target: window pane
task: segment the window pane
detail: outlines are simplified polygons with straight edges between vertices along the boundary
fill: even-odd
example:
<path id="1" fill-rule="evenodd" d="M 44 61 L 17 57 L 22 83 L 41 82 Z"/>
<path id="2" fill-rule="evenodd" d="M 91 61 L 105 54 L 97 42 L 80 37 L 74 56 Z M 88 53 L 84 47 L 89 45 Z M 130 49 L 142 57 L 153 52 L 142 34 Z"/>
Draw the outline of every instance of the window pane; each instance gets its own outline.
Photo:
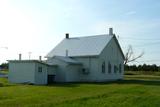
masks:
<path id="1" fill-rule="evenodd" d="M 123 72 L 122 71 L 122 68 L 120 63 L 119 65 L 119 73 Z"/>
<path id="2" fill-rule="evenodd" d="M 111 65 L 109 61 L 108 66 L 108 73 L 111 73 Z"/>
<path id="3" fill-rule="evenodd" d="M 117 73 L 118 69 L 118 68 L 115 64 L 114 66 L 114 73 Z"/>
<path id="4" fill-rule="evenodd" d="M 105 73 L 105 62 L 103 62 L 102 65 L 102 73 Z"/>
<path id="5" fill-rule="evenodd" d="M 38 72 L 42 72 L 42 67 L 38 67 Z"/>

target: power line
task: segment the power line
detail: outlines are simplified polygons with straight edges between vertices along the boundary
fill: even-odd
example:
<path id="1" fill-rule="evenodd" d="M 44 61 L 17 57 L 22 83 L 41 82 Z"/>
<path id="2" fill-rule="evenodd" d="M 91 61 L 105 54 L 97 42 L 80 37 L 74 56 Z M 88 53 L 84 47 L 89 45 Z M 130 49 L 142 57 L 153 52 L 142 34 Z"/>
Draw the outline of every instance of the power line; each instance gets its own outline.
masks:
<path id="1" fill-rule="evenodd" d="M 160 62 L 160 59 L 156 60 L 149 60 L 137 61 L 138 62 Z"/>
<path id="2" fill-rule="evenodd" d="M 140 47 L 148 46 L 155 45 L 160 45 L 160 41 L 158 42 L 146 43 L 145 44 L 135 45 L 133 46 Z"/>
<path id="3" fill-rule="evenodd" d="M 8 49 L 8 47 L 0 47 L 1 48 Z"/>
<path id="4" fill-rule="evenodd" d="M 124 39 L 137 40 L 152 40 L 150 41 L 156 40 L 160 40 L 160 38 L 138 38 L 126 37 L 119 37 L 119 39 Z"/>
<path id="5" fill-rule="evenodd" d="M 156 45 L 160 45 L 160 41 L 157 42 L 147 43 L 136 45 L 132 45 L 135 47 L 143 47 Z M 123 48 L 126 48 L 128 46 L 123 46 Z"/>
<path id="6" fill-rule="evenodd" d="M 133 45 L 134 48 L 143 48 L 141 47 L 149 49 L 150 46 L 155 47 L 150 49 L 156 49 L 156 52 L 154 53 L 159 53 L 160 51 L 159 52 L 158 48 L 160 45 L 160 38 L 139 38 L 125 37 L 120 37 L 119 40 L 124 42 L 120 42 L 120 43 L 124 43 L 125 45 L 122 46 L 122 50 L 123 48 L 127 48 L 129 46 L 127 44 L 129 44 Z M 160 59 L 150 59 L 152 60 L 148 59 L 150 60 L 145 60 L 135 61 L 135 63 L 160 63 Z M 126 42 L 123 41 L 127 40 L 126 41 Z"/>

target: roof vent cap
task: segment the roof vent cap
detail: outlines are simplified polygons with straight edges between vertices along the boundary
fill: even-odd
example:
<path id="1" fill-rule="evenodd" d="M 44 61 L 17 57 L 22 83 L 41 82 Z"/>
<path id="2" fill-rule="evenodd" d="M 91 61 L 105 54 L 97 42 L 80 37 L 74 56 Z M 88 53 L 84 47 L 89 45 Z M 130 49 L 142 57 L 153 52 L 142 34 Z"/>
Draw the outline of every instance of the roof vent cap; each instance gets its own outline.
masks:
<path id="1" fill-rule="evenodd" d="M 66 33 L 66 39 L 69 39 L 69 33 Z"/>
<path id="2" fill-rule="evenodd" d="M 113 35 L 113 28 L 109 28 L 109 35 Z"/>

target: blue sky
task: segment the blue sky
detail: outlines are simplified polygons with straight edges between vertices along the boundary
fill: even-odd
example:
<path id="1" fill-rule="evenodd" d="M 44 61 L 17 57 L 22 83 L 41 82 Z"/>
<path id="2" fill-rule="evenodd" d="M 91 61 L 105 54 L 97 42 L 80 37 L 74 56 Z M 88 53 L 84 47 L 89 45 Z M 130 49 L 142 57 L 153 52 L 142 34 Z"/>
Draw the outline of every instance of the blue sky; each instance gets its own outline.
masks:
<path id="1" fill-rule="evenodd" d="M 44 56 L 57 44 L 65 37 L 65 33 L 69 32 L 71 37 L 82 36 L 86 36 L 100 34 L 108 34 L 108 27 L 113 27 L 115 34 L 120 37 L 118 39 L 125 54 L 128 45 L 132 45 L 135 53 L 135 56 L 143 51 L 145 52 L 144 56 L 136 62 L 131 64 L 138 63 L 156 64 L 160 65 L 159 49 L 160 45 L 160 34 L 159 30 L 160 26 L 160 0 L 96 0 L 0 0 L 0 48 L 0 62 L 10 59 L 17 59 L 19 53 L 23 53 L 22 54 L 23 59 L 28 59 L 29 55 L 29 52 L 31 52 L 31 58 L 36 59 L 41 55 Z M 8 49 L 2 48 L 7 46 Z"/>

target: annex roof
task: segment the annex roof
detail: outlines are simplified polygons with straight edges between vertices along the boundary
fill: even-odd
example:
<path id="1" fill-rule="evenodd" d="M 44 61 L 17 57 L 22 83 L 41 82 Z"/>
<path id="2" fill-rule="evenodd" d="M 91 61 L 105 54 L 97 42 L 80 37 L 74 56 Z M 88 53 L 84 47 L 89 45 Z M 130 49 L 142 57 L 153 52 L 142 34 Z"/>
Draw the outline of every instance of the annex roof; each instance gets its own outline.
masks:
<path id="1" fill-rule="evenodd" d="M 96 35 L 94 36 L 80 37 L 66 38 L 61 41 L 57 46 L 48 53 L 46 57 L 60 56 L 67 56 L 71 57 L 80 56 L 96 56 L 100 54 L 105 47 L 109 42 L 112 39 L 113 35 L 109 35 L 106 34 L 102 35 Z"/>
<path id="2" fill-rule="evenodd" d="M 77 61 L 72 58 L 63 56 L 54 56 L 54 58 L 60 60 L 69 64 L 83 64 Z"/>
<path id="3" fill-rule="evenodd" d="M 49 66 L 58 66 L 56 65 L 46 63 L 46 61 L 34 60 L 8 60 L 9 62 L 16 63 L 39 63 Z"/>

